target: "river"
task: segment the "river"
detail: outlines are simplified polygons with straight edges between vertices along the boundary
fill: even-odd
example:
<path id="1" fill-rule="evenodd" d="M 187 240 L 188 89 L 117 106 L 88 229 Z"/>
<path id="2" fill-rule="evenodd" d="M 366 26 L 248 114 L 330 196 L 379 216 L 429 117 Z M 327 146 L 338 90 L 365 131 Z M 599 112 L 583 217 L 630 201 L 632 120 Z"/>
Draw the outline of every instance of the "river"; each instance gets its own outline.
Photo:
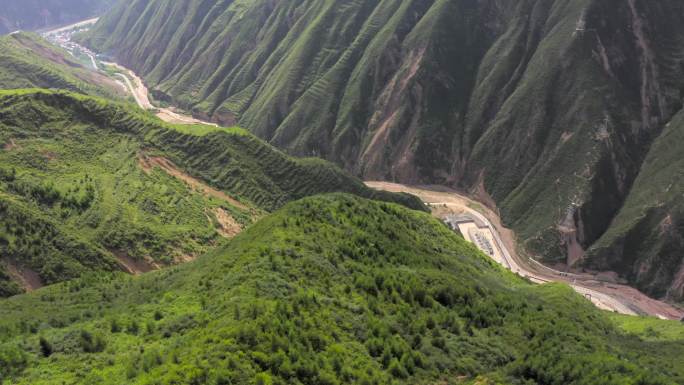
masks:
<path id="1" fill-rule="evenodd" d="M 111 77 L 109 72 L 105 72 L 104 68 L 108 66 L 114 69 L 116 73 L 113 78 L 119 84 L 130 94 L 141 108 L 148 110 L 153 110 L 156 115 L 161 119 L 167 122 L 177 124 L 201 124 L 205 125 L 218 126 L 217 124 L 201 120 L 181 112 L 177 109 L 173 107 L 162 107 L 154 106 L 150 100 L 148 89 L 140 77 L 131 70 L 117 63 L 112 62 L 102 61 L 97 58 L 97 54 L 73 41 L 72 37 L 75 32 L 85 31 L 100 19 L 94 18 L 56 29 L 42 33 L 47 40 L 63 48 L 76 57 L 78 53 L 87 57 L 94 70 Z"/>

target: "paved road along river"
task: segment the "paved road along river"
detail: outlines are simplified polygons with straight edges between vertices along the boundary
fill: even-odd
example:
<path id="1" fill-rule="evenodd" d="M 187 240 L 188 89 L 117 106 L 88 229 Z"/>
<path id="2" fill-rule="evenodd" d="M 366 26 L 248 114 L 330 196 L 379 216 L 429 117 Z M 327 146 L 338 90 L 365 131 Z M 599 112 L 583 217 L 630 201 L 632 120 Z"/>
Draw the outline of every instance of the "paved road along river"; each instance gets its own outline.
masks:
<path id="1" fill-rule="evenodd" d="M 368 181 L 367 185 L 372 188 L 396 192 L 404 192 L 414 194 L 431 206 L 434 215 L 442 219 L 449 214 L 459 214 L 466 213 L 484 223 L 491 231 L 503 258 L 498 262 L 515 273 L 526 277 L 535 283 L 560 282 L 567 283 L 601 309 L 629 315 L 649 315 L 665 319 L 680 319 L 684 316 L 684 312 L 664 302 L 650 298 L 631 287 L 615 284 L 608 284 L 598 281 L 594 276 L 586 274 L 576 274 L 561 272 L 547 267 L 537 262 L 517 255 L 516 250 L 515 237 L 512 231 L 502 226 L 500 219 L 495 213 L 472 199 L 455 191 L 441 186 L 425 187 L 416 187 L 386 182 Z"/>

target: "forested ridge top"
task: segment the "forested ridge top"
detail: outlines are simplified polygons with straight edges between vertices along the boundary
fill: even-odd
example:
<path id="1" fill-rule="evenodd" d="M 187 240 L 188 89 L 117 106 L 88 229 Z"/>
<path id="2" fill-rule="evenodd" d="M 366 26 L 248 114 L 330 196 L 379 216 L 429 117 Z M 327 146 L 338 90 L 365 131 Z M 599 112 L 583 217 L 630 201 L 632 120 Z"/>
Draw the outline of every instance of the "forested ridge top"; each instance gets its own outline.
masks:
<path id="1" fill-rule="evenodd" d="M 290 383 L 313 384 L 427 384 L 442 383 L 479 384 L 674 384 L 682 382 L 682 345 L 678 340 L 684 325 L 650 319 L 628 324 L 622 318 L 611 319 L 565 285 L 534 286 L 504 270 L 433 218 L 397 205 L 371 201 L 348 195 L 335 194 L 308 198 L 291 203 L 247 229 L 223 247 L 191 263 L 138 277 L 89 277 L 0 302 L 0 348 L 0 374 L 15 384 L 85 383 L 112 384 L 269 384 Z"/>

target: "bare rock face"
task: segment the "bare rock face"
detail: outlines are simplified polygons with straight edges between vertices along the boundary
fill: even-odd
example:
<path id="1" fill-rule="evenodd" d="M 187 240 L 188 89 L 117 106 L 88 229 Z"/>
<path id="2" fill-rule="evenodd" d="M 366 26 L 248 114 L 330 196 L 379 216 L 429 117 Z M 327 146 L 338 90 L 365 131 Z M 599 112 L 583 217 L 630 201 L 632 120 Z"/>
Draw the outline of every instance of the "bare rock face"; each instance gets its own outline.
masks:
<path id="1" fill-rule="evenodd" d="M 489 0 L 319 1 L 282 2 L 259 0 L 250 3 L 181 1 L 174 2 L 138 0 L 119 5 L 100 22 L 84 43 L 117 57 L 181 106 L 217 120 L 234 122 L 294 154 L 323 156 L 364 177 L 414 183 L 437 183 L 477 190 L 492 198 L 509 226 L 513 227 L 528 250 L 553 262 L 615 271 L 652 295 L 682 298 L 678 268 L 682 265 L 680 211 L 663 209 L 643 193 L 665 189 L 682 169 L 672 163 L 661 165 L 671 180 L 650 180 L 643 172 L 648 159 L 656 157 L 652 149 L 681 108 L 684 85 L 684 3 L 674 0 Z M 656 240 L 657 224 L 670 214 L 673 220 L 669 235 Z M 674 193 L 661 204 L 669 208 L 684 198 Z M 567 218 L 567 206 L 573 205 L 573 215 Z"/>

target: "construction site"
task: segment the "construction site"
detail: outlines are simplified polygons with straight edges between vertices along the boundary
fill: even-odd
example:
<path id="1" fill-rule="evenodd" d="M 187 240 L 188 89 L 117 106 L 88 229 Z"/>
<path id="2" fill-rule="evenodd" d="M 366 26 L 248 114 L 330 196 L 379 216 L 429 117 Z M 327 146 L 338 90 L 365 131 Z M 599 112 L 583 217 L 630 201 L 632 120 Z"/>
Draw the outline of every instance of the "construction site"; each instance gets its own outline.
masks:
<path id="1" fill-rule="evenodd" d="M 461 214 L 449 214 L 444 217 L 444 222 L 450 226 L 452 230 L 460 232 L 464 238 L 474 244 L 483 252 L 501 264 L 505 266 L 507 265 L 506 261 L 502 254 L 501 250 L 498 246 L 495 238 L 490 227 L 485 222 L 478 218 L 467 213 Z"/>

